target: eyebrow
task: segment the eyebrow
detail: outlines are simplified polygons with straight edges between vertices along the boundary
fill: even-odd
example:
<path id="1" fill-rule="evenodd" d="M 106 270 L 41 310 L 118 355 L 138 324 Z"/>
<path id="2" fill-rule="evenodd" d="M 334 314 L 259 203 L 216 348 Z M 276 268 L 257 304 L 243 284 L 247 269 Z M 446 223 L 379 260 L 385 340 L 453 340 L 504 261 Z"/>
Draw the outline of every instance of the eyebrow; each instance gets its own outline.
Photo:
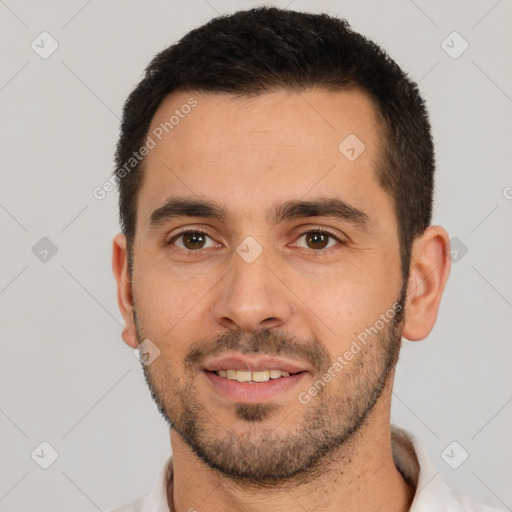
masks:
<path id="1" fill-rule="evenodd" d="M 307 201 L 301 200 L 292 200 L 276 206 L 267 211 L 267 220 L 274 225 L 288 220 L 319 216 L 344 220 L 364 231 L 368 231 L 371 224 L 369 217 L 366 213 L 350 205 L 341 199 L 325 197 Z M 174 218 L 185 217 L 197 217 L 215 219 L 225 223 L 229 216 L 225 207 L 211 201 L 198 199 L 178 198 L 170 198 L 165 204 L 152 212 L 149 222 L 150 228 L 155 228 Z"/>

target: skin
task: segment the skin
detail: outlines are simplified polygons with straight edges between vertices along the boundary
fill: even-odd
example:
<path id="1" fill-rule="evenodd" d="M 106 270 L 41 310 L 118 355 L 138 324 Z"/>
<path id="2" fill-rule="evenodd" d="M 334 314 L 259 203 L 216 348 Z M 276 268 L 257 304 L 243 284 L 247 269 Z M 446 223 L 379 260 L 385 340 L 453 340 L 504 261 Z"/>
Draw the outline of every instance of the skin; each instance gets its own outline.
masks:
<path id="1" fill-rule="evenodd" d="M 440 226 L 431 226 L 414 240 L 403 321 L 395 329 L 384 329 L 307 405 L 300 404 L 297 395 L 308 390 L 331 362 L 348 350 L 357 335 L 373 324 L 399 299 L 402 286 L 397 228 L 392 199 L 376 182 L 378 125 L 371 99 L 357 90 L 334 92 L 318 89 L 299 93 L 280 90 L 251 98 L 181 91 L 167 96 L 154 116 L 149 133 L 192 96 L 199 104 L 146 156 L 144 181 L 138 195 L 133 274 L 129 275 L 125 237 L 119 233 L 113 241 L 113 268 L 118 286 L 118 302 L 125 321 L 123 340 L 133 349 L 147 337 L 160 349 L 160 356 L 143 371 L 165 419 L 176 424 L 170 431 L 175 481 L 168 499 L 176 511 L 199 510 L 342 510 L 347 511 L 408 510 L 415 490 L 408 486 L 394 465 L 390 440 L 390 410 L 394 367 L 385 376 L 382 355 L 401 336 L 414 341 L 423 339 L 432 331 L 450 268 L 448 233 Z M 198 365 L 186 365 L 192 347 L 202 347 L 208 360 L 214 347 L 227 351 L 226 336 L 235 336 L 235 347 L 248 349 L 261 332 L 268 335 L 266 349 L 273 354 L 293 341 L 298 344 L 297 358 L 285 357 L 309 370 L 296 386 L 265 402 L 251 422 L 248 418 L 257 408 L 242 408 L 213 389 Z M 237 478 L 211 467 L 195 453 L 182 434 L 191 403 L 197 407 L 195 418 L 203 429 L 198 441 L 239 454 L 239 471 L 249 460 L 263 472 L 265 460 L 279 456 L 279 449 L 312 423 L 307 421 L 318 411 L 327 432 L 342 431 L 366 414 L 354 433 L 331 448 L 320 461 L 292 477 L 262 481 Z M 324 216 L 289 219 L 274 225 L 266 216 L 267 209 L 293 199 L 308 200 L 323 197 L 337 197 L 366 214 L 370 222 L 366 231 L 346 220 Z M 151 227 L 149 217 L 171 197 L 206 199 L 224 205 L 228 215 L 226 221 L 200 217 L 179 217 Z M 166 242 L 185 227 L 208 232 L 205 249 L 192 251 L 183 237 L 166 246 Z M 367 148 L 355 161 L 349 161 L 337 147 L 350 134 L 356 134 Z M 235 250 L 248 235 L 254 238 L 264 251 L 253 263 L 246 263 Z M 321 248 L 301 233 L 326 228 L 344 243 L 330 238 L 327 248 Z M 321 363 L 316 368 L 312 353 L 300 349 L 304 347 L 316 347 Z M 387 377 L 377 394 L 378 375 Z M 272 454 L 265 440 L 270 436 L 276 453 Z M 286 336 L 281 343 L 275 332 Z"/>

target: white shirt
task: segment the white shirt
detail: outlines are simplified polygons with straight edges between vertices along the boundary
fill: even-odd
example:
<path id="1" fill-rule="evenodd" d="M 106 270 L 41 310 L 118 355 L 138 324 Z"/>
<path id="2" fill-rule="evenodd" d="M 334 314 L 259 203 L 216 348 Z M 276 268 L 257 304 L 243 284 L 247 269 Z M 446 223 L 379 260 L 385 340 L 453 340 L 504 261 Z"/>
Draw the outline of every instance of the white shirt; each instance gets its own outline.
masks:
<path id="1" fill-rule="evenodd" d="M 391 441 L 394 461 L 396 466 L 406 481 L 416 489 L 415 496 L 409 512 L 501 512 L 468 496 L 448 487 L 433 464 L 428 455 L 415 436 L 406 430 L 391 424 Z M 173 476 L 172 455 L 167 458 L 150 494 L 145 497 L 139 498 L 110 511 L 111 512 L 171 512 L 167 500 L 167 488 L 169 480 Z"/>

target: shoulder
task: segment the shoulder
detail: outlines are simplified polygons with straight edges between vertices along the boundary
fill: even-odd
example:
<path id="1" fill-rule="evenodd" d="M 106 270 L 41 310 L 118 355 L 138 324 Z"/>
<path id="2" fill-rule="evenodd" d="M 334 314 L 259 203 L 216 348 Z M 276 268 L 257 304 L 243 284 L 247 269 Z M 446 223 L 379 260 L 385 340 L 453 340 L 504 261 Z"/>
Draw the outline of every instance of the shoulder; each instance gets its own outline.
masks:
<path id="1" fill-rule="evenodd" d="M 504 510 L 497 509 L 483 503 L 468 495 L 462 493 L 454 489 L 450 489 L 453 498 L 453 502 L 456 507 L 454 510 L 464 512 L 504 512 Z"/>

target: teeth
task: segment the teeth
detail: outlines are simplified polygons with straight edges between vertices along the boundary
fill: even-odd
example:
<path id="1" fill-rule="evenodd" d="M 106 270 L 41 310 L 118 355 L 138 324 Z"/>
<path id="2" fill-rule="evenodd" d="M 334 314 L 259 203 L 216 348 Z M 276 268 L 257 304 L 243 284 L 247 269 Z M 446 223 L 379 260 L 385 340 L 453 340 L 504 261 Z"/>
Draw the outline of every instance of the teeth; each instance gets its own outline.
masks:
<path id="1" fill-rule="evenodd" d="M 252 373 L 252 380 L 256 382 L 261 382 L 268 381 L 270 378 L 270 372 L 268 371 L 255 371 L 253 372 Z"/>
<path id="2" fill-rule="evenodd" d="M 251 381 L 251 372 L 249 371 L 237 371 L 236 374 L 236 378 L 238 382 L 247 382 Z"/>
<path id="3" fill-rule="evenodd" d="M 243 370 L 220 370 L 215 372 L 218 376 L 226 378 L 240 382 L 264 382 L 273 379 L 290 376 L 289 372 L 278 370 L 272 370 L 252 371 L 254 372 Z"/>

